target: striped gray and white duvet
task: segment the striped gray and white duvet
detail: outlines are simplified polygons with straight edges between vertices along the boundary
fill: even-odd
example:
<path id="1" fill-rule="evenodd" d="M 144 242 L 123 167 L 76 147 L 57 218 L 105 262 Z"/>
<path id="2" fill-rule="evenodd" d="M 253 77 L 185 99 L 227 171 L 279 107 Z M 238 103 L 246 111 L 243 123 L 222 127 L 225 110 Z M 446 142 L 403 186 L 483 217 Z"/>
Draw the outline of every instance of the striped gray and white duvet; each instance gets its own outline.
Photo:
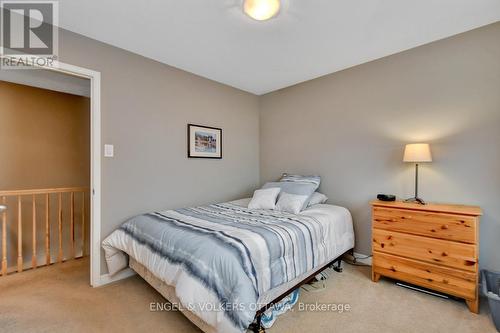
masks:
<path id="1" fill-rule="evenodd" d="M 223 203 L 206 206 L 158 212 L 137 216 L 127 221 L 104 241 L 103 245 L 111 272 L 121 267 L 112 261 L 116 260 L 117 250 L 124 251 L 153 272 L 159 278 L 170 284 L 177 284 L 177 288 L 188 288 L 185 282 L 182 287 L 172 276 L 179 276 L 181 272 L 196 285 L 200 285 L 218 301 L 224 315 L 223 324 L 216 328 L 220 331 L 245 331 L 256 315 L 258 297 L 267 291 L 287 282 L 325 262 L 328 252 L 325 240 L 328 233 L 317 219 L 311 216 L 290 214 L 267 210 L 252 210 L 230 203 Z M 195 297 L 187 291 L 177 290 L 180 301 L 188 303 Z M 195 308 L 202 305 L 182 304 L 193 307 L 193 312 L 200 314 L 205 311 Z M 177 273 L 173 274 L 170 267 L 176 267 Z M 167 264 L 169 268 L 161 268 Z"/>

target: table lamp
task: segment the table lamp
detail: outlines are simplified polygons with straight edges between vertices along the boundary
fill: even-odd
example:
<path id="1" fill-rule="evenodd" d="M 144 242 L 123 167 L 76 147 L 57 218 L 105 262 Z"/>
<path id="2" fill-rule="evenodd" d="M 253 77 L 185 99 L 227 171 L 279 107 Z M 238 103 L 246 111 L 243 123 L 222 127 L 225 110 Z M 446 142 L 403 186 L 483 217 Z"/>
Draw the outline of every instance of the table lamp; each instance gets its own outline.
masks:
<path id="1" fill-rule="evenodd" d="M 415 163 L 415 196 L 404 201 L 407 202 L 413 202 L 425 205 L 425 201 L 418 197 L 418 171 L 419 163 L 428 162 L 432 162 L 432 157 L 429 144 L 423 143 L 417 143 L 415 144 L 407 144 L 405 148 L 403 162 Z"/>

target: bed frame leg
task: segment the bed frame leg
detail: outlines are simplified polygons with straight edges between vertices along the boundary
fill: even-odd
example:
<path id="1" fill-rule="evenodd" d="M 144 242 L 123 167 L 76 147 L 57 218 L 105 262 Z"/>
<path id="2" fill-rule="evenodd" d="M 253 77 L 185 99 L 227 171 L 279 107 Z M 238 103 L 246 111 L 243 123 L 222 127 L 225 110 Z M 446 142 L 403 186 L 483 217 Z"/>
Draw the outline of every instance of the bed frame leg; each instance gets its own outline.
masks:
<path id="1" fill-rule="evenodd" d="M 341 268 L 341 263 L 342 261 L 340 257 L 334 264 L 333 268 L 336 272 L 341 273 L 343 270 L 342 266 Z"/>
<path id="2" fill-rule="evenodd" d="M 250 325 L 249 329 L 254 333 L 265 333 L 265 329 L 262 325 L 261 319 L 262 317 L 262 313 L 258 313 L 256 316 L 256 318 L 255 322 Z"/>

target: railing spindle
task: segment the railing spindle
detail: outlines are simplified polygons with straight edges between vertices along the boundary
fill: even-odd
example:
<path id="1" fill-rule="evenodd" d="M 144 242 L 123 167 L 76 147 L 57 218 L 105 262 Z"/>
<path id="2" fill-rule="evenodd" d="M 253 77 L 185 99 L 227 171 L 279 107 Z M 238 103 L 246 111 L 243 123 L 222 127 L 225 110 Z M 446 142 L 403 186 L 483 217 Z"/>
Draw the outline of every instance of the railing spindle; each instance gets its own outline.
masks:
<path id="1" fill-rule="evenodd" d="M 34 270 L 37 266 L 36 249 L 37 242 L 36 241 L 36 198 L 35 194 L 33 194 L 32 199 L 32 215 L 33 213 L 32 220 L 32 235 L 33 233 L 32 240 L 32 267 Z"/>
<path id="2" fill-rule="evenodd" d="M 0 239 L 2 243 L 0 257 L 0 276 L 5 276 L 10 270 L 18 272 L 24 272 L 24 260 L 23 253 L 27 255 L 31 254 L 31 268 L 35 269 L 44 264 L 38 261 L 38 254 L 45 249 L 45 265 L 50 266 L 54 255 L 54 262 L 62 263 L 66 259 L 80 257 L 78 242 L 76 232 L 78 228 L 76 224 L 81 223 L 82 242 L 81 257 L 86 256 L 88 251 L 86 244 L 87 239 L 86 230 L 86 220 L 85 203 L 88 187 L 67 187 L 63 188 L 30 189 L 26 190 L 0 190 L 0 230 L 1 234 Z M 12 198 L 13 223 L 16 223 L 15 219 L 17 215 L 17 227 L 13 224 L 12 228 L 17 229 L 17 238 L 14 230 L 11 240 L 13 247 L 17 239 L 17 267 L 11 262 L 12 267 L 8 267 L 8 243 L 9 239 L 8 232 L 13 232 L 8 230 L 7 209 L 7 204 Z M 31 223 L 32 233 L 32 251 L 29 251 L 29 244 L 23 244 L 23 229 L 29 225 L 23 226 L 23 209 L 28 210 L 23 203 L 28 204 L 31 198 L 32 216 Z M 55 209 L 57 204 L 58 234 L 58 243 L 51 244 L 52 233 L 51 228 L 51 214 Z M 68 213 L 68 221 L 64 221 L 64 211 L 63 204 L 66 204 L 66 193 L 70 194 L 70 207 Z M 64 243 L 63 226 L 65 222 L 69 223 L 69 231 L 70 237 L 69 244 Z M 78 202 L 80 192 L 81 194 L 81 212 L 77 211 Z M 44 246 L 38 242 L 37 237 L 45 237 Z M 45 207 L 45 223 L 43 221 L 43 214 L 39 211 Z M 17 214 L 14 211 L 17 203 Z M 79 219 L 78 214 L 81 214 L 81 222 Z M 44 206 L 41 201 L 46 201 Z M 37 246 L 41 247 L 40 252 Z M 57 195 L 57 200 L 53 197 Z M 42 216 L 37 217 L 37 213 Z M 43 229 L 45 224 L 45 231 Z"/>
<path id="3" fill-rule="evenodd" d="M 7 273 L 7 238 L 6 236 L 7 232 L 6 228 L 7 220 L 7 213 L 5 209 L 2 214 L 2 274 L 4 277 Z M 2 202 L 5 207 L 6 205 L 6 198 L 4 195 L 2 198 Z"/>
<path id="4" fill-rule="evenodd" d="M 46 265 L 49 266 L 51 262 L 50 247 L 50 223 L 49 218 L 50 214 L 49 201 L 49 193 L 46 194 L 45 210 L 46 214 L 45 215 L 45 240 L 46 260 Z"/>
<path id="5" fill-rule="evenodd" d="M 75 247 L 74 222 L 74 192 L 71 192 L 70 197 L 70 246 L 70 257 L 73 258 L 75 257 Z"/>
<path id="6" fill-rule="evenodd" d="M 18 272 L 22 272 L 23 268 L 23 264 L 22 245 L 22 208 L 21 197 L 22 196 L 18 195 L 18 243 L 18 247 L 17 268 Z"/>
<path id="7" fill-rule="evenodd" d="M 85 220 L 85 192 L 80 192 L 82 193 L 81 212 L 81 223 L 82 243 L 82 257 L 84 257 L 86 253 L 86 247 Z"/>
<path id="8" fill-rule="evenodd" d="M 59 243 L 58 262 L 62 263 L 63 257 L 63 252 L 62 233 L 62 195 L 63 194 L 59 193 L 58 198 L 58 221 Z"/>

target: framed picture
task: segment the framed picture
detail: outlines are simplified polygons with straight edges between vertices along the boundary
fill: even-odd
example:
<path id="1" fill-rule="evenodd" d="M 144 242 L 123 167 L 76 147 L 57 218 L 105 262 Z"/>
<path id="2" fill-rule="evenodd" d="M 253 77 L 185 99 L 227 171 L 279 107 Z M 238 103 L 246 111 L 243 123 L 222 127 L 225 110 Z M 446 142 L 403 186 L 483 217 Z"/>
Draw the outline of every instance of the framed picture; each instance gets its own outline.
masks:
<path id="1" fill-rule="evenodd" d="M 207 158 L 222 159 L 222 129 L 200 125 L 188 124 L 188 158 Z"/>

